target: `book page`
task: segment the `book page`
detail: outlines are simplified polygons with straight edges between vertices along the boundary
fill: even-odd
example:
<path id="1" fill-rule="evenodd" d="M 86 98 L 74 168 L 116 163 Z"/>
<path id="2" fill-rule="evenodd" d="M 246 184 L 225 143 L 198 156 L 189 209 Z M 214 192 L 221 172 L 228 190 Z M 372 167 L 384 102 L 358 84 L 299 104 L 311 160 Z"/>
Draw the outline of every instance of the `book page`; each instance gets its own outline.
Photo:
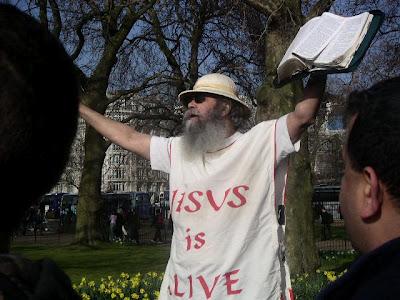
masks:
<path id="1" fill-rule="evenodd" d="M 372 14 L 370 14 L 359 37 L 357 41 L 344 57 L 345 58 L 338 58 L 337 60 L 341 59 L 341 61 L 338 66 L 341 68 L 346 68 L 350 65 L 360 46 L 368 32 L 371 24 L 374 17 Z"/>
<path id="2" fill-rule="evenodd" d="M 285 61 L 285 63 L 281 65 L 280 66 L 277 71 L 277 75 L 278 81 L 279 82 L 289 79 L 291 77 L 308 69 L 308 66 L 302 62 L 302 61 L 295 57 L 292 57 Z"/>
<path id="3" fill-rule="evenodd" d="M 320 17 L 315 17 L 303 25 L 299 30 L 294 39 L 287 50 L 286 50 L 285 54 L 280 63 L 278 66 L 278 70 L 287 60 L 294 58 L 293 52 L 298 46 L 301 42 L 309 33 L 318 21 Z"/>
<path id="4" fill-rule="evenodd" d="M 361 34 L 364 30 L 364 36 L 366 31 L 365 29 L 368 18 L 371 15 L 367 12 L 353 17 L 347 17 L 340 30 L 325 49 L 321 53 L 314 62 L 314 64 L 319 66 L 324 65 L 335 65 L 340 64 L 347 55 L 351 55 L 350 50 L 354 53 L 358 47 L 361 41 L 359 41 Z"/>
<path id="5" fill-rule="evenodd" d="M 316 24 L 295 50 L 294 49 L 293 54 L 298 56 L 306 60 L 313 60 L 319 55 L 332 39 L 339 30 L 345 19 L 344 17 L 338 16 L 331 13 L 323 13 Z"/>

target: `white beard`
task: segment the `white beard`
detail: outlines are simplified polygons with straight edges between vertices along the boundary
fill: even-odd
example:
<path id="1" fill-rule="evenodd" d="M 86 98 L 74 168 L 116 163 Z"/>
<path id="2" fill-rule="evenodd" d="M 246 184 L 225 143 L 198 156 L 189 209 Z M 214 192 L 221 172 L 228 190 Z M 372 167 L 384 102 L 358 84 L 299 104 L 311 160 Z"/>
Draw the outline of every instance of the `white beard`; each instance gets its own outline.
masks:
<path id="1" fill-rule="evenodd" d="M 188 118 L 189 112 L 185 113 L 184 122 L 184 134 L 182 137 L 182 147 L 183 157 L 185 160 L 192 161 L 196 158 L 201 158 L 205 152 L 215 150 L 220 146 L 226 137 L 226 132 L 225 124 L 221 118 L 219 118 L 219 112 L 214 111 L 204 120 L 200 120 L 194 121 Z"/>

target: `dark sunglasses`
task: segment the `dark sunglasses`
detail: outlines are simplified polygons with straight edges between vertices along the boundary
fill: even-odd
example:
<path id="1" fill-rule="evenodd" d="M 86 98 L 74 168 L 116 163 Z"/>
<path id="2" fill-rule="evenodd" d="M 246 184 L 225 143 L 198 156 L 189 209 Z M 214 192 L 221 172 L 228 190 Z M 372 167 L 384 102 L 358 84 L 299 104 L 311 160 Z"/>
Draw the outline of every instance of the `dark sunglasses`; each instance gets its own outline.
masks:
<path id="1" fill-rule="evenodd" d="M 184 101 L 185 106 L 187 107 L 190 102 L 194 100 L 196 104 L 203 103 L 206 99 L 207 95 L 202 93 L 194 93 L 196 94 L 192 94 L 186 97 Z"/>

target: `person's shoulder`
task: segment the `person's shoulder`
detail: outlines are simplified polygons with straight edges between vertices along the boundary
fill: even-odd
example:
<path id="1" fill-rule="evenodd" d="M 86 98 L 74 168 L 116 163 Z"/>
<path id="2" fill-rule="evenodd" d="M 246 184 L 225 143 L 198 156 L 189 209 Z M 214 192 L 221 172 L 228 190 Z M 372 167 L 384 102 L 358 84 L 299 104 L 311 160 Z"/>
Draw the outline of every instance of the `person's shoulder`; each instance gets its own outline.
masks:
<path id="1" fill-rule="evenodd" d="M 356 300 L 373 299 L 398 299 L 398 294 L 400 294 L 400 274 L 398 271 L 400 268 L 400 239 L 396 239 L 389 242 L 369 253 L 362 256 L 354 262 L 348 272 L 341 278 L 334 282 L 322 293 L 323 297 L 317 299 L 352 299 Z"/>
<path id="2" fill-rule="evenodd" d="M 245 137 L 250 136 L 254 136 L 263 135 L 268 132 L 273 132 L 275 129 L 276 124 L 276 120 L 265 120 L 267 121 L 262 121 L 253 126 L 253 127 L 242 135 Z"/>
<path id="3" fill-rule="evenodd" d="M 172 147 L 172 145 L 178 145 L 181 143 L 182 137 L 182 136 L 163 137 L 161 136 L 152 136 L 151 138 L 151 142 L 154 147 L 157 148 Z"/>
<path id="4" fill-rule="evenodd" d="M 354 295 L 352 299 L 387 299 L 392 300 L 399 299 L 400 289 L 400 284 L 399 263 L 393 265 L 393 267 L 384 268 L 379 272 L 375 274 L 371 274 L 367 277 L 363 276 L 364 280 L 358 282 L 358 286 L 355 287 L 354 291 Z"/>
<path id="5" fill-rule="evenodd" d="M 254 126 L 253 127 L 252 129 L 260 127 L 271 127 L 275 126 L 277 119 L 273 119 L 269 120 L 265 120 L 258 123 Z"/>

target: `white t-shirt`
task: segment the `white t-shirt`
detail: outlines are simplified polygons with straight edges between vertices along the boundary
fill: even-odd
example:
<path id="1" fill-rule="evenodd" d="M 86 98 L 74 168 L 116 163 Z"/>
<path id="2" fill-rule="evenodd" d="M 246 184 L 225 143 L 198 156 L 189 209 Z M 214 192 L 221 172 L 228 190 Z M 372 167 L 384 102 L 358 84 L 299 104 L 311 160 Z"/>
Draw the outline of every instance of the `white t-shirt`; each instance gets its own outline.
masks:
<path id="1" fill-rule="evenodd" d="M 295 151 L 298 145 L 294 146 L 290 140 L 284 116 L 277 121 L 273 120 L 260 123 L 244 134 L 236 133 L 225 140 L 220 150 L 206 154 L 197 160 L 185 162 L 182 158 L 180 137 L 169 138 L 151 137 L 150 156 L 152 168 L 170 173 L 170 205 L 174 228 L 170 256 L 160 292 L 160 299 L 252 299 L 280 299 L 283 292 L 282 282 L 286 280 L 279 258 L 279 225 L 277 221 L 276 208 L 277 198 L 283 196 L 287 167 L 287 155 Z"/>

